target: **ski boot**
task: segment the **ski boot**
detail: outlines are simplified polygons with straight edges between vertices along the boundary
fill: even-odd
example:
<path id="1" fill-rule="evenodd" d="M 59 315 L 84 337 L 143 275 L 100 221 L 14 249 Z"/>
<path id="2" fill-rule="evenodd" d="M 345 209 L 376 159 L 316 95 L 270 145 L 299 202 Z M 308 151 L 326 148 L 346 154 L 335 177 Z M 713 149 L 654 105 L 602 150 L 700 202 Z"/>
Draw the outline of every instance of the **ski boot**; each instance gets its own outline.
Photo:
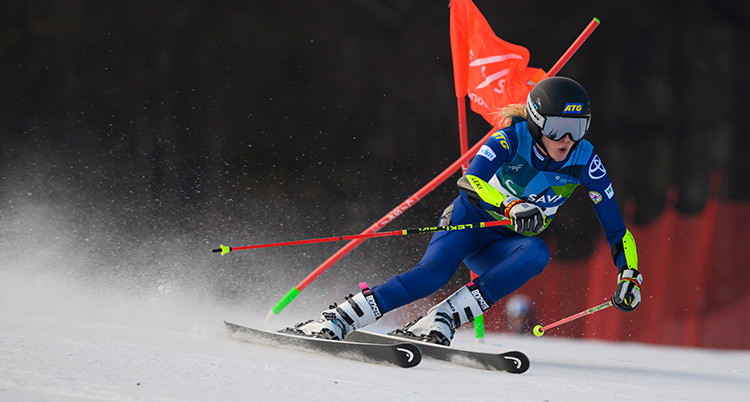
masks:
<path id="1" fill-rule="evenodd" d="M 366 285 L 362 282 L 362 292 L 346 297 L 344 302 L 339 305 L 335 304 L 331 305 L 328 310 L 323 311 L 319 319 L 298 323 L 293 327 L 280 330 L 279 332 L 311 337 L 335 340 L 343 340 L 346 335 L 357 329 L 361 328 L 374 322 L 382 316 L 372 292 Z"/>
<path id="2" fill-rule="evenodd" d="M 449 346 L 457 328 L 467 322 L 472 321 L 475 317 L 480 316 L 490 307 L 481 294 L 477 286 L 473 282 L 463 287 L 442 302 L 432 307 L 424 317 L 419 317 L 408 323 L 402 328 L 389 332 L 389 335 L 404 337 L 421 341 Z"/>

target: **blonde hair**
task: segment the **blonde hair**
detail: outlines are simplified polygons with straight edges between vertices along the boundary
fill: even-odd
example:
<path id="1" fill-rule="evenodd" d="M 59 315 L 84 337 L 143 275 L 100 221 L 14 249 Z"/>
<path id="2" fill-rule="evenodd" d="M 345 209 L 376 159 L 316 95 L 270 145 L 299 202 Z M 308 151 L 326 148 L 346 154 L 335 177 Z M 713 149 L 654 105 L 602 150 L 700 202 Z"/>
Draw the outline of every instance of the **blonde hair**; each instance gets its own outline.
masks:
<path id="1" fill-rule="evenodd" d="M 503 128 L 509 125 L 513 117 L 519 117 L 525 119 L 527 118 L 527 113 L 526 106 L 523 102 L 518 104 L 511 104 L 507 105 L 501 109 L 493 113 L 495 126 Z"/>

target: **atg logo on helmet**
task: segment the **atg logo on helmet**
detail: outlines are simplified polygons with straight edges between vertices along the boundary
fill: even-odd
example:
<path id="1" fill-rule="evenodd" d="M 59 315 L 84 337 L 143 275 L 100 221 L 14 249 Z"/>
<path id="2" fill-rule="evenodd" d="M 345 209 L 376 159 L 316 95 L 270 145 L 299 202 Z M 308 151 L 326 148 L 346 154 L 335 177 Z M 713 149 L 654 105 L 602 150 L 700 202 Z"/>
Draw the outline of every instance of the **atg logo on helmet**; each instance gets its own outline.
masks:
<path id="1" fill-rule="evenodd" d="M 579 103 L 566 103 L 564 108 L 562 114 L 575 113 L 580 113 L 582 112 L 583 104 Z"/>

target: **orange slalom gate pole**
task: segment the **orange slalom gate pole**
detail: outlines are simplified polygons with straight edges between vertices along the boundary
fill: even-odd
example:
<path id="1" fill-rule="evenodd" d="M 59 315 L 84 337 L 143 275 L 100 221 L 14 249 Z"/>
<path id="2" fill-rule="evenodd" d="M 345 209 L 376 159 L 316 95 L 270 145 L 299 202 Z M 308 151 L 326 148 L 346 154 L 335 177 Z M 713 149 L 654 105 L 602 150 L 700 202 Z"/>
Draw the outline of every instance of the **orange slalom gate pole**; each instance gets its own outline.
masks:
<path id="1" fill-rule="evenodd" d="M 494 130 L 491 130 L 487 135 L 478 142 L 467 152 L 426 185 L 362 233 L 363 234 L 373 233 L 379 230 L 391 222 L 438 186 L 454 173 L 465 163 L 475 155 L 481 146 L 489 137 Z M 358 239 L 351 241 L 333 255 L 304 279 L 298 285 L 294 287 L 275 305 L 267 315 L 266 320 L 271 319 L 274 315 L 278 315 L 282 310 L 298 296 L 300 292 L 316 279 L 331 266 L 352 250 L 362 243 L 365 239 Z"/>
<path id="2" fill-rule="evenodd" d="M 599 19 L 594 17 L 584 30 L 557 62 L 553 66 L 545 76 L 546 77 L 551 77 L 556 75 L 559 71 L 575 53 L 597 27 L 600 23 Z"/>

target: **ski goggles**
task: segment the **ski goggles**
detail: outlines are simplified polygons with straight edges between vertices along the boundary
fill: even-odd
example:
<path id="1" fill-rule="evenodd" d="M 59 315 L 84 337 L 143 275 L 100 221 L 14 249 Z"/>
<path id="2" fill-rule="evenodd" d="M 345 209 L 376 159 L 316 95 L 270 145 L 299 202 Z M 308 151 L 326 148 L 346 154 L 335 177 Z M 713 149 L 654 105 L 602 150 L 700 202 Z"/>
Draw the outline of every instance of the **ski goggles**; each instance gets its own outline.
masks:
<path id="1" fill-rule="evenodd" d="M 551 140 L 558 141 L 562 139 L 566 134 L 570 134 L 572 140 L 576 142 L 580 141 L 587 132 L 590 121 L 590 117 L 572 117 L 550 116 L 545 116 L 543 126 L 541 130 L 542 134 Z"/>

